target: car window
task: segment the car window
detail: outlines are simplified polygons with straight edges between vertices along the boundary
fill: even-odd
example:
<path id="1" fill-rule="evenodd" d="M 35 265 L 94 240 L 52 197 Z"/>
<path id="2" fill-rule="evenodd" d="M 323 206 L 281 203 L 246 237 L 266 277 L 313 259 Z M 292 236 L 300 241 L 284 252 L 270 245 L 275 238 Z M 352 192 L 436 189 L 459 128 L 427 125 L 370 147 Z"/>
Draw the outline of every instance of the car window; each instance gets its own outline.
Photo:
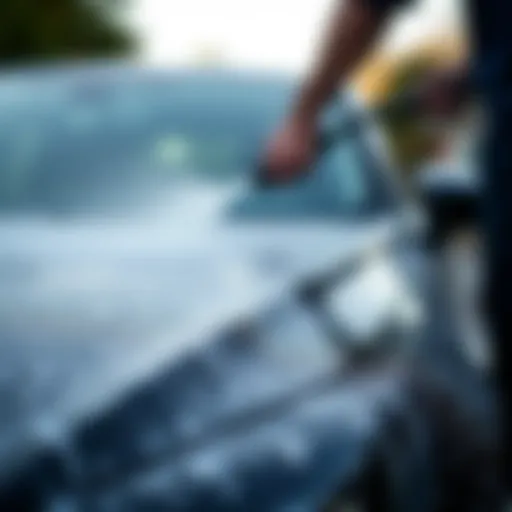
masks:
<path id="1" fill-rule="evenodd" d="M 37 93 L 28 86 L 14 96 L 12 88 L 0 87 L 0 210 L 5 212 L 36 211 L 67 214 L 93 210 L 98 207 L 118 209 L 124 200 L 128 208 L 139 202 L 151 201 L 151 193 L 164 187 L 176 190 L 185 182 L 226 182 L 237 178 L 251 167 L 254 151 L 267 123 L 279 113 L 285 103 L 282 90 L 256 86 L 236 93 L 232 84 L 208 88 L 207 82 L 195 81 L 191 85 L 170 82 L 133 84 L 125 82 L 85 85 L 55 84 Z"/>
<path id="2" fill-rule="evenodd" d="M 179 193 L 184 184 L 230 184 L 236 181 L 250 181 L 265 137 L 285 112 L 291 95 L 289 85 L 229 81 L 210 83 L 203 79 L 143 81 L 93 79 L 70 83 L 56 81 L 41 87 L 25 83 L 25 87 L 0 86 L 0 212 L 48 212 L 52 214 L 71 215 L 95 212 L 129 212 L 144 203 L 151 203 L 157 191 L 168 190 Z M 257 219 L 338 218 L 367 212 L 373 200 L 373 171 L 365 158 L 360 135 L 342 141 L 320 159 L 316 171 L 295 185 L 272 191 L 263 191 L 247 186 L 246 193 L 228 205 L 229 215 L 237 219 Z"/>

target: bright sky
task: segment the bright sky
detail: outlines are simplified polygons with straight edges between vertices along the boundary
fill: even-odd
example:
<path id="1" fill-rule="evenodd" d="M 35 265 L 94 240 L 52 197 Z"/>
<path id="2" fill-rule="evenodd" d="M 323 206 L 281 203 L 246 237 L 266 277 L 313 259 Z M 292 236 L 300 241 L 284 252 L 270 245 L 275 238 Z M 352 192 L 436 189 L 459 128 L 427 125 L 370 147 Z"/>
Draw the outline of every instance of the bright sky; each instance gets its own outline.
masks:
<path id="1" fill-rule="evenodd" d="M 142 58 L 161 63 L 190 63 L 198 60 L 200 55 L 211 51 L 221 54 L 224 61 L 234 65 L 302 70 L 308 63 L 321 26 L 332 0 L 135 0 L 133 20 L 142 41 Z M 443 27 L 448 31 L 459 22 L 457 0 L 418 0 L 418 5 L 400 15 L 390 31 L 386 44 L 395 49 L 400 49 L 412 45 Z"/>

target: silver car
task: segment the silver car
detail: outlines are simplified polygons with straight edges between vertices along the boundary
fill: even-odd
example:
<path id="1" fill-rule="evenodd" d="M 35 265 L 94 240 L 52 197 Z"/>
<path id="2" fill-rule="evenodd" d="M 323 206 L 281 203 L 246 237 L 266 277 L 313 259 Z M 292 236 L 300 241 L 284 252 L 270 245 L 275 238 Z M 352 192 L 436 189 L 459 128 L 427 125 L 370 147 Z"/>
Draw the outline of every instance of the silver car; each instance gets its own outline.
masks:
<path id="1" fill-rule="evenodd" d="M 266 138 L 285 111 L 294 92 L 293 78 L 227 71 L 168 71 L 118 65 L 6 73 L 0 81 L 0 448 L 0 502 L 3 510 L 172 511 L 274 511 L 365 510 L 434 511 L 457 493 L 447 484 L 461 466 L 473 468 L 462 481 L 473 490 L 462 497 L 474 503 L 481 487 L 474 473 L 485 465 L 473 456 L 489 438 L 476 427 L 490 418 L 483 386 L 450 339 L 450 318 L 436 283 L 434 258 L 425 245 L 426 214 L 400 190 L 374 121 L 348 92 L 335 99 L 322 120 L 325 132 L 349 119 L 361 121 L 324 152 L 309 173 L 291 185 L 267 188 L 258 181 L 258 158 Z M 457 435 L 468 420 L 477 434 L 469 442 Z"/>

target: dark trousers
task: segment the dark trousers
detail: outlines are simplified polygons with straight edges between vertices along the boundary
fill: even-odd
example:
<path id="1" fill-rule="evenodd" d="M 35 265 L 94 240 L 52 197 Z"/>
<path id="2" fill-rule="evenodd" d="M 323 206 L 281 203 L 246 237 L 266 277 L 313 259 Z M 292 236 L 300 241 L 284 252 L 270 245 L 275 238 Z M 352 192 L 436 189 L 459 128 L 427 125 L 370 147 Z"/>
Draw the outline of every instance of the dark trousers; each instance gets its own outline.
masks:
<path id="1" fill-rule="evenodd" d="M 512 298 L 504 283 L 512 281 L 506 279 L 507 275 L 512 279 L 512 273 L 507 266 L 493 265 L 489 273 L 487 293 L 488 297 L 488 316 L 491 329 L 491 337 L 495 361 L 494 383 L 496 388 L 498 401 L 499 415 L 501 422 L 496 432 L 499 437 L 500 455 L 500 462 L 504 479 L 508 487 L 512 489 L 512 453 L 510 440 L 512 435 L 512 381 L 510 344 L 506 342 L 512 338 L 512 314 L 507 304 Z"/>
<path id="2" fill-rule="evenodd" d="M 510 117 L 497 117 L 493 119 L 485 150 L 484 171 L 483 223 L 484 251 L 486 255 L 486 307 L 495 358 L 495 380 L 502 420 L 499 431 L 503 472 L 508 488 L 512 489 L 512 313 L 512 130 Z"/>
<path id="3" fill-rule="evenodd" d="M 512 429 L 512 358 L 510 341 L 512 337 L 512 259 L 506 262 L 497 257 L 498 261 L 490 256 L 488 262 L 487 300 L 488 316 L 491 332 L 491 338 L 495 360 L 495 370 L 494 375 L 501 421 L 501 425 L 497 425 L 501 449 L 500 462 L 502 466 L 504 478 L 509 489 L 512 489 L 512 451 L 511 447 Z"/>

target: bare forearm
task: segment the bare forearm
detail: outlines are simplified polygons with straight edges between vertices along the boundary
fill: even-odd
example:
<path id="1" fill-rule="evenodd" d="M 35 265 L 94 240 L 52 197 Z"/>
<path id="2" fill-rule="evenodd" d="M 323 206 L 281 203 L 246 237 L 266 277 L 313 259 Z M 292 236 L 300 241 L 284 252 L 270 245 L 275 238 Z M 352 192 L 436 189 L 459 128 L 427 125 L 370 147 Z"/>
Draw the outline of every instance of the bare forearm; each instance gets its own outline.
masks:
<path id="1" fill-rule="evenodd" d="M 387 17 L 385 13 L 371 8 L 365 0 L 346 0 L 342 3 L 338 0 L 330 25 L 315 66 L 305 82 L 294 110 L 294 115 L 301 119 L 315 120 L 322 108 L 336 90 L 341 80 L 345 78 L 359 62 L 378 37 Z"/>

